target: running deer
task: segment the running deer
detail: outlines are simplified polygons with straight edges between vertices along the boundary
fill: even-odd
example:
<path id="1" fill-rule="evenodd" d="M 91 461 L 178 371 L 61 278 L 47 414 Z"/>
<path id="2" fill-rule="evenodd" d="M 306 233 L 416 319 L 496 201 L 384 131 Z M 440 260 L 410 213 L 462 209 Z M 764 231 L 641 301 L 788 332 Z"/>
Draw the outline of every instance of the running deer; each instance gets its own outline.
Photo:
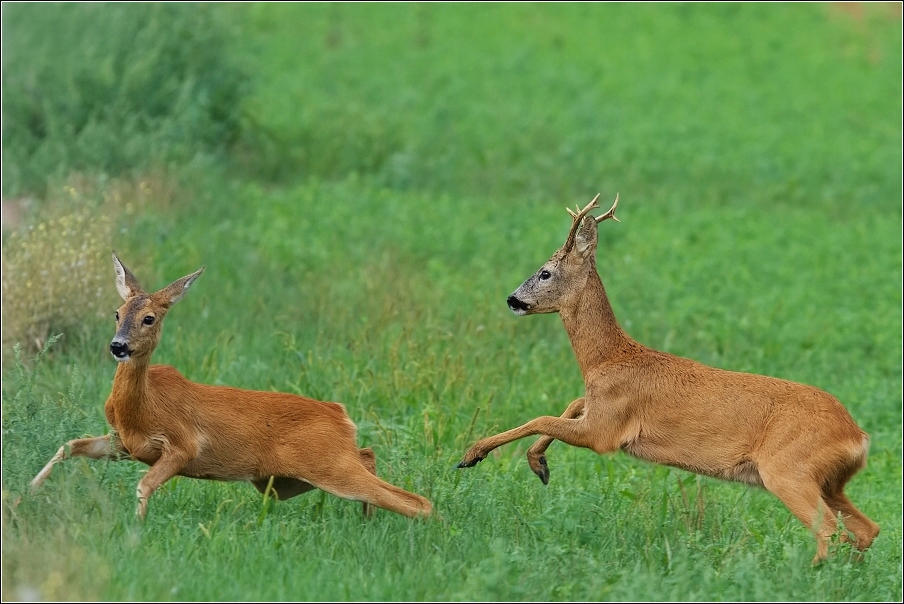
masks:
<path id="1" fill-rule="evenodd" d="M 70 457 L 117 460 L 134 459 L 151 466 L 137 486 L 138 516 L 144 520 L 149 499 L 156 489 L 175 476 L 228 481 L 248 481 L 263 494 L 272 493 L 281 501 L 317 488 L 342 498 L 363 502 L 364 514 L 370 516 L 372 504 L 410 517 L 430 514 L 432 507 L 428 500 L 377 478 L 374 452 L 369 448 L 357 448 L 356 427 L 341 404 L 319 401 L 293 394 L 204 385 L 187 380 L 173 366 L 149 364 L 159 340 L 164 316 L 203 272 L 204 267 L 154 293 L 145 293 L 133 275 L 113 253 L 117 290 L 125 302 L 116 313 L 117 330 L 109 349 L 118 363 L 110 395 L 105 404 L 105 415 L 114 432 L 107 436 L 71 440 L 61 448 L 30 483 L 33 490 L 49 476 L 55 464 Z"/>
<path id="2" fill-rule="evenodd" d="M 841 535 L 861 551 L 870 546 L 880 527 L 858 510 L 842 491 L 847 481 L 865 466 L 869 440 L 837 398 L 817 388 L 766 376 L 723 370 L 645 347 L 632 339 L 619 327 L 596 268 L 597 223 L 614 217 L 618 196 L 609 211 L 595 219 L 589 212 L 597 206 L 598 195 L 586 207 L 572 214 L 572 226 L 565 244 L 506 300 L 515 315 L 559 312 L 585 381 L 585 395 L 572 402 L 560 417 L 542 416 L 521 426 L 478 441 L 466 453 L 458 468 L 473 467 L 499 446 L 530 435 L 542 435 L 527 451 L 528 464 L 544 484 L 548 484 L 549 470 L 544 452 L 554 439 L 601 454 L 621 450 L 639 458 L 709 476 L 764 488 L 774 494 L 812 531 L 818 544 L 814 563 L 827 557 L 829 540 L 836 530 L 838 515 L 853 536 Z"/>

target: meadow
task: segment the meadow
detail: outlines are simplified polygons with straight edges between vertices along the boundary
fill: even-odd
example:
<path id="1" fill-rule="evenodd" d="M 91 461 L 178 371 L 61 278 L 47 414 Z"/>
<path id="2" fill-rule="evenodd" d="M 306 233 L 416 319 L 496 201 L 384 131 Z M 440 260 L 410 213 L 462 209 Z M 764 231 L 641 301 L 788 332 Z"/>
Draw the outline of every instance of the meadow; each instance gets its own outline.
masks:
<path id="1" fill-rule="evenodd" d="M 3 225 L 2 592 L 3 600 L 642 601 L 902 601 L 902 24 L 899 4 L 310 4 L 50 5 L 3 5 L 3 201 L 21 217 Z M 502 447 L 473 469 L 455 469 L 472 442 L 541 415 L 558 415 L 584 388 L 562 321 L 555 315 L 515 317 L 504 300 L 564 242 L 571 221 L 564 207 L 586 204 L 598 192 L 606 208 L 618 192 L 620 223 L 601 223 L 597 267 L 622 328 L 642 344 L 727 369 L 765 374 L 818 386 L 839 398 L 871 438 L 869 465 L 850 482 L 846 493 L 883 531 L 859 563 L 837 542 L 830 560 L 813 568 L 814 540 L 802 524 L 770 493 L 640 461 L 621 453 L 603 456 L 556 442 L 549 448 L 550 484 L 543 486 L 525 463 L 529 438 Z M 116 368 L 108 349 L 118 305 L 110 249 L 152 290 L 204 266 L 205 272 L 167 317 L 154 362 L 170 364 L 195 382 L 296 393 L 346 404 L 364 446 L 374 447 L 381 478 L 431 499 L 435 515 L 414 521 L 381 509 L 366 520 L 358 504 L 316 491 L 279 503 L 246 485 L 174 478 L 153 495 L 144 524 L 135 517 L 135 487 L 146 465 L 69 459 L 32 495 L 27 484 L 63 442 L 109 431 L 102 409 Z"/>

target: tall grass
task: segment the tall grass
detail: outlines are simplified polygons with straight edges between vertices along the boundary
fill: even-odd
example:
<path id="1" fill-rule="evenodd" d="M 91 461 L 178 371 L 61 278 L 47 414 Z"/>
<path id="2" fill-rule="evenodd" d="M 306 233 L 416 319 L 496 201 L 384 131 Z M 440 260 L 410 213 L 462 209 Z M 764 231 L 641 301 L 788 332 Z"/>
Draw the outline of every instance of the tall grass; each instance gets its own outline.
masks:
<path id="1" fill-rule="evenodd" d="M 102 410 L 115 366 L 106 351 L 113 325 L 97 327 L 76 346 L 50 348 L 3 368 L 3 599 L 212 600 L 827 600 L 900 601 L 902 584 L 900 16 L 877 4 L 852 15 L 833 5 L 450 5 L 208 5 L 213 21 L 236 33 L 223 47 L 222 60 L 252 74 L 230 157 L 190 166 L 184 184 L 192 192 L 166 204 L 149 203 L 114 230 L 111 244 L 150 290 L 205 265 L 205 273 L 168 317 L 155 358 L 198 382 L 294 392 L 347 404 L 363 446 L 373 446 L 382 478 L 431 498 L 437 515 L 417 522 L 383 511 L 366 521 L 355 504 L 318 492 L 275 504 L 246 485 L 174 479 L 154 494 L 145 524 L 134 519 L 134 487 L 146 468 L 136 463 L 65 461 L 35 495 L 27 492 L 28 482 L 64 440 L 107 430 Z M 562 243 L 570 221 L 563 207 L 618 191 L 621 223 L 602 227 L 597 265 L 622 326 L 644 344 L 725 368 L 768 374 L 816 385 L 839 397 L 872 438 L 869 466 L 852 480 L 847 493 L 883 530 L 861 564 L 850 563 L 844 543 L 822 567 L 811 568 L 814 538 L 768 493 L 638 461 L 622 454 L 603 456 L 557 443 L 550 448 L 551 483 L 544 488 L 524 463 L 528 439 L 500 448 L 475 469 L 453 469 L 475 439 L 562 409 L 582 392 L 582 379 L 557 316 L 513 317 L 504 299 Z M 112 269 L 106 290 L 115 301 Z"/>

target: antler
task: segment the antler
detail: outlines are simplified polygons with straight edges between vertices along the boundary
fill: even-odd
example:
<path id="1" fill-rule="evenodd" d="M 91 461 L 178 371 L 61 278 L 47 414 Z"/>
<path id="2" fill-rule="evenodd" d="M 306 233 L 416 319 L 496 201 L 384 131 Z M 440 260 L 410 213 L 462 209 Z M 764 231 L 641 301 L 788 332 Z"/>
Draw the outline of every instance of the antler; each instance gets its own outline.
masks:
<path id="1" fill-rule="evenodd" d="M 581 210 L 576 204 L 576 209 L 578 209 L 578 214 L 566 207 L 566 211 L 572 216 L 574 222 L 579 222 L 581 218 L 585 216 L 589 210 L 599 207 L 597 203 L 600 196 L 599 192 L 589 204 Z"/>
<path id="2" fill-rule="evenodd" d="M 616 209 L 619 197 L 618 192 L 613 204 L 610 209 L 604 214 L 600 216 L 595 218 L 596 222 L 599 223 L 605 220 L 611 218 L 617 222 L 621 222 L 614 214 Z"/>
<path id="3" fill-rule="evenodd" d="M 576 205 L 577 212 L 573 211 L 567 207 L 565 208 L 572 217 L 572 226 L 567 239 L 563 248 L 565 251 L 569 251 L 573 245 L 576 232 L 582 220 L 592 209 L 599 208 L 597 202 L 600 196 L 599 192 L 591 202 L 581 209 Z M 610 218 L 618 222 L 620 222 L 614 214 L 618 201 L 618 193 L 611 208 L 604 214 L 594 219 L 598 223 Z"/>

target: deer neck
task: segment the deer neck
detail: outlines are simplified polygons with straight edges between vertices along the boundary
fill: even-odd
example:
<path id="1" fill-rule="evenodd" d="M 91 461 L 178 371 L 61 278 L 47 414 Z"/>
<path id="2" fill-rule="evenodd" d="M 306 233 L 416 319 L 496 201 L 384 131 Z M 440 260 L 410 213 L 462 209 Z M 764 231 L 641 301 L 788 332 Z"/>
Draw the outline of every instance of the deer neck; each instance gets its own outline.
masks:
<path id="1" fill-rule="evenodd" d="M 133 359 L 127 362 L 118 363 L 108 404 L 113 407 L 119 426 L 136 425 L 141 423 L 142 418 L 146 416 L 151 399 L 149 392 L 148 378 L 149 360 L 141 360 Z"/>
<path id="2" fill-rule="evenodd" d="M 618 324 L 602 283 L 596 269 L 592 266 L 583 289 L 570 305 L 560 309 L 559 313 L 569 337 L 582 373 L 585 377 L 591 369 L 627 351 L 633 343 Z"/>

